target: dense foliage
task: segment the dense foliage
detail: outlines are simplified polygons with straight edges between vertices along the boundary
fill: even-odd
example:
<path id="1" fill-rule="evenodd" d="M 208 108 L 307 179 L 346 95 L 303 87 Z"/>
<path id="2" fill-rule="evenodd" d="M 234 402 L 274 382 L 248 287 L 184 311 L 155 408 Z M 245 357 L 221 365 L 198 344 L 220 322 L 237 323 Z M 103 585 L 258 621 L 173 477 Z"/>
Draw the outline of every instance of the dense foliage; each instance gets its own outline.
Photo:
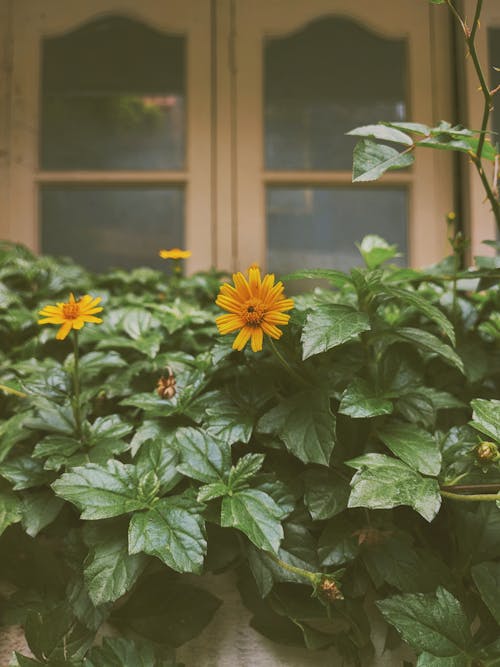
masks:
<path id="1" fill-rule="evenodd" d="M 219 337 L 213 320 L 221 313 L 213 304 L 222 276 L 208 273 L 186 278 L 143 269 L 92 276 L 75 265 L 32 255 L 21 247 L 2 245 L 0 259 L 0 386 L 0 574 L 12 586 L 1 607 L 0 624 L 22 623 L 34 658 L 18 657 L 18 665 L 106 667 L 125 664 L 163 667 L 175 664 L 175 648 L 200 633 L 222 602 L 203 589 L 203 574 L 235 570 L 243 600 L 253 613 L 252 626 L 274 640 L 319 649 L 334 645 L 349 664 L 366 665 L 373 650 L 369 629 L 375 614 L 386 618 L 388 648 L 403 640 L 416 651 L 419 666 L 461 667 L 499 664 L 500 510 L 494 500 L 500 488 L 500 293 L 495 260 L 483 260 L 480 269 L 456 274 L 454 256 L 424 273 L 391 265 L 396 249 L 371 235 L 359 247 L 367 268 L 300 272 L 290 278 L 321 280 L 322 286 L 295 297 L 295 308 L 274 353 L 265 339 L 263 352 L 232 351 L 232 336 Z M 78 333 L 80 402 L 75 407 L 75 359 L 72 338 L 57 342 L 54 326 L 37 326 L 37 311 L 49 303 L 67 300 L 70 292 L 103 296 L 103 325 L 88 324 Z M 96 633 L 105 623 L 123 636 L 92 649 Z M 197 586 L 186 572 L 201 575 Z"/>

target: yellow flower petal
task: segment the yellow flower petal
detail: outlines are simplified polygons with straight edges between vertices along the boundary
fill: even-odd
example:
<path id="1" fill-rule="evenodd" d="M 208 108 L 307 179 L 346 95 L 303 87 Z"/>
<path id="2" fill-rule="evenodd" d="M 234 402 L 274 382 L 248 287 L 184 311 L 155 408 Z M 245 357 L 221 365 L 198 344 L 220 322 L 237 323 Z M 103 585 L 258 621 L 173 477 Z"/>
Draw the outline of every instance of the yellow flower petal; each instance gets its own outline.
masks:
<path id="1" fill-rule="evenodd" d="M 240 331 L 233 342 L 232 348 L 239 351 L 243 350 L 243 349 L 250 338 L 252 334 L 252 328 L 245 325 Z"/>

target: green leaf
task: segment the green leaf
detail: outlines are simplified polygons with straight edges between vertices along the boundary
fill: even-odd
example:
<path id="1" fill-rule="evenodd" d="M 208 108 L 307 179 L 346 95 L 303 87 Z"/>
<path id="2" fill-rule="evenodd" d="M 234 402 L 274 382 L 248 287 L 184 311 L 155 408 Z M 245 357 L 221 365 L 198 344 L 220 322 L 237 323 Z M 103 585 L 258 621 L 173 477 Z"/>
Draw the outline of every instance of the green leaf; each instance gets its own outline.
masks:
<path id="1" fill-rule="evenodd" d="M 346 509 L 350 492 L 349 485 L 338 473 L 333 470 L 317 469 L 305 471 L 304 480 L 304 503 L 315 521 L 320 520 L 327 519 L 336 515 Z"/>
<path id="2" fill-rule="evenodd" d="M 349 306 L 337 304 L 329 304 L 318 307 L 307 315 L 301 338 L 303 346 L 303 359 L 328 350 L 356 338 L 361 332 L 370 330 L 370 323 L 367 315 Z"/>
<path id="3" fill-rule="evenodd" d="M 22 518 L 22 506 L 20 501 L 13 493 L 7 492 L 0 492 L 0 536 L 9 525 L 19 522 Z"/>
<path id="4" fill-rule="evenodd" d="M 9 459 L 0 466 L 0 476 L 8 480 L 13 486 L 13 490 L 22 490 L 27 489 L 45 484 L 53 480 L 53 475 L 44 470 L 41 462 L 29 456 L 20 456 L 18 457 Z"/>
<path id="5" fill-rule="evenodd" d="M 154 472 L 158 479 L 160 486 L 158 491 L 159 495 L 163 495 L 175 487 L 182 478 L 177 469 L 179 458 L 177 447 L 173 443 L 160 439 L 155 439 L 144 442 L 136 459 L 136 463 L 139 477 L 143 478 L 149 473 Z"/>
<path id="6" fill-rule="evenodd" d="M 207 484 L 200 487 L 197 497 L 197 500 L 201 502 L 207 502 L 214 499 L 229 494 L 229 488 L 225 482 L 212 482 L 214 483 Z"/>
<path id="7" fill-rule="evenodd" d="M 332 269 L 310 269 L 308 270 L 302 270 L 288 274 L 281 279 L 284 281 L 301 280 L 305 279 L 320 280 L 325 280 L 336 287 L 342 287 L 347 284 L 351 284 L 352 281 L 349 275 L 340 271 Z"/>
<path id="8" fill-rule="evenodd" d="M 81 379 L 86 381 L 99 375 L 104 372 L 109 373 L 110 369 L 122 368 L 127 366 L 127 362 L 115 351 L 93 351 L 86 354 L 81 357 L 79 367 Z"/>
<path id="9" fill-rule="evenodd" d="M 477 587 L 484 602 L 489 609 L 496 621 L 500 624 L 500 599 L 498 593 L 500 590 L 500 562 L 483 562 L 472 567 L 472 576 Z"/>
<path id="10" fill-rule="evenodd" d="M 384 124 L 388 126 L 388 127 L 392 127 L 403 131 L 417 134 L 427 136 L 431 135 L 431 128 L 428 126 L 420 123 L 406 122 L 385 122 Z M 444 2 L 447 0 L 436 0 L 439 2 Z"/>
<path id="11" fill-rule="evenodd" d="M 84 578 L 88 593 L 94 605 L 97 606 L 114 601 L 130 591 L 146 567 L 147 559 L 143 554 L 129 554 L 127 536 L 120 526 L 113 526 L 97 524 L 85 533 L 85 539 L 91 548 L 84 564 Z"/>
<path id="12" fill-rule="evenodd" d="M 442 657 L 434 656 L 428 653 L 423 653 L 418 656 L 418 658 L 416 667 L 470 667 L 470 660 L 467 655 L 463 655 L 448 657 Z M 431 0 L 431 2 L 436 2 L 436 0 Z"/>
<path id="13" fill-rule="evenodd" d="M 362 240 L 361 244 L 356 244 L 365 262 L 366 266 L 370 269 L 376 268 L 388 260 L 400 256 L 397 250 L 397 246 L 388 244 L 384 239 L 376 235 L 367 235 Z"/>
<path id="14" fill-rule="evenodd" d="M 24 423 L 29 415 L 29 413 L 22 413 L 22 412 L 11 417 L 0 424 L 0 463 L 5 459 L 16 444 L 26 438 L 29 433 L 24 427 Z"/>
<path id="15" fill-rule="evenodd" d="M 487 436 L 500 443 L 500 400 L 495 400 L 475 399 L 470 402 L 473 409 L 473 418 L 470 424 L 476 429 Z"/>
<path id="16" fill-rule="evenodd" d="M 201 430 L 191 427 L 181 427 L 176 432 L 176 438 L 181 459 L 181 463 L 177 468 L 183 474 L 189 477 L 205 483 L 215 482 L 224 480 L 231 466 L 231 452 L 228 444 Z"/>
<path id="17" fill-rule="evenodd" d="M 401 327 L 393 331 L 394 336 L 401 340 L 411 343 L 417 347 L 434 354 L 438 356 L 459 370 L 462 374 L 465 372 L 463 362 L 450 346 L 444 343 L 436 336 L 424 330 L 411 327 Z"/>
<path id="18" fill-rule="evenodd" d="M 391 147 L 379 144 L 367 139 L 363 139 L 355 146 L 353 154 L 353 182 L 364 182 L 376 180 L 388 170 L 404 168 L 410 166 L 414 161 L 414 156 L 409 153 L 401 153 Z"/>
<path id="19" fill-rule="evenodd" d="M 118 637 L 116 638 L 104 638 L 102 646 L 93 648 L 84 663 L 84 667 L 176 667 L 174 658 L 172 656 L 172 651 L 165 648 L 156 646 L 151 643 L 142 641 L 136 641 Z"/>
<path id="20" fill-rule="evenodd" d="M 163 571 L 150 576 L 141 578 L 131 595 L 123 606 L 117 609 L 111 620 L 126 632 L 132 631 L 136 636 L 145 637 L 163 646 L 179 646 L 197 636 L 210 621 L 222 602 L 206 590 L 192 585 Z M 123 663 L 123 667 L 136 667 L 135 664 Z"/>
<path id="21" fill-rule="evenodd" d="M 138 340 L 145 337 L 154 329 L 159 328 L 160 324 L 159 320 L 146 310 L 141 308 L 131 308 L 126 310 L 122 319 L 122 326 L 124 331 L 134 340 Z"/>
<path id="22" fill-rule="evenodd" d="M 27 642 L 34 655 L 45 664 L 55 664 L 59 663 L 66 664 L 67 659 L 78 660 L 83 658 L 93 641 L 95 633 L 90 631 L 80 622 L 74 618 L 70 608 L 64 603 L 50 610 L 46 610 L 42 613 L 33 611 L 28 614 L 24 628 Z"/>
<path id="23" fill-rule="evenodd" d="M 149 501 L 141 496 L 136 467 L 113 460 L 108 462 L 106 466 L 91 464 L 75 468 L 61 476 L 52 486 L 56 494 L 77 506 L 82 511 L 81 518 L 93 520 L 109 518 L 146 508 Z"/>
<path id="24" fill-rule="evenodd" d="M 455 334 L 453 326 L 446 316 L 435 306 L 427 301 L 424 297 L 408 289 L 385 285 L 379 287 L 381 288 L 375 290 L 377 293 L 398 299 L 404 303 L 410 305 L 417 310 L 436 323 L 442 330 L 453 344 L 455 344 Z"/>
<path id="25" fill-rule="evenodd" d="M 372 138 L 384 141 L 389 141 L 409 146 L 413 145 L 413 140 L 409 135 L 399 130 L 383 124 L 373 124 L 356 128 L 346 133 L 349 136 L 358 136 Z"/>
<path id="26" fill-rule="evenodd" d="M 276 553 L 283 536 L 283 529 L 280 522 L 284 515 L 282 510 L 267 493 L 254 489 L 244 489 L 223 498 L 221 513 L 221 526 L 226 527 L 232 527 L 242 531 L 259 548 Z"/>
<path id="27" fill-rule="evenodd" d="M 51 490 L 42 488 L 23 494 L 22 503 L 22 513 L 23 511 L 22 524 L 23 528 L 30 537 L 34 537 L 55 519 L 65 503 L 54 495 Z"/>
<path id="28" fill-rule="evenodd" d="M 316 463 L 324 465 L 328 465 L 335 442 L 335 418 L 331 412 L 328 396 L 321 391 L 310 391 L 297 394 L 283 401 L 263 416 L 259 422 L 260 432 L 276 434 L 281 438 L 290 452 L 305 463 Z"/>
<path id="29" fill-rule="evenodd" d="M 133 426 L 124 422 L 118 415 L 114 414 L 103 417 L 97 417 L 93 423 L 89 428 L 89 445 L 95 445 L 100 443 L 104 440 L 114 439 L 115 440 L 123 438 L 133 431 Z"/>
<path id="30" fill-rule="evenodd" d="M 174 570 L 180 572 L 192 572 L 200 574 L 203 567 L 203 561 L 207 546 L 203 519 L 201 515 L 204 506 L 197 502 L 192 492 L 187 490 L 184 494 L 170 497 L 159 500 L 152 509 L 144 513 L 137 513 L 132 516 L 129 528 L 129 553 L 134 554 L 141 552 L 157 557 Z"/>
<path id="31" fill-rule="evenodd" d="M 76 431 L 76 426 L 74 420 L 74 416 L 71 407 L 67 405 L 63 406 L 59 406 L 41 398 L 32 399 L 38 408 L 38 416 L 34 418 L 29 418 L 25 420 L 24 425 L 25 428 L 40 430 L 66 436 L 72 436 Z"/>
<path id="32" fill-rule="evenodd" d="M 262 466 L 266 455 L 260 454 L 247 454 L 238 460 L 237 464 L 231 468 L 228 478 L 228 488 L 232 491 L 248 486 L 249 480 L 255 476 Z"/>
<path id="33" fill-rule="evenodd" d="M 338 412 L 349 416 L 353 418 L 367 418 L 392 413 L 393 409 L 393 402 L 384 396 L 377 396 L 372 386 L 365 380 L 361 378 L 355 378 L 342 394 L 341 401 Z"/>
<path id="34" fill-rule="evenodd" d="M 378 429 L 377 434 L 387 447 L 397 456 L 414 469 L 425 475 L 438 476 L 441 466 L 441 454 L 436 440 L 426 431 L 411 424 L 393 421 Z"/>
<path id="35" fill-rule="evenodd" d="M 228 396 L 220 395 L 217 399 L 216 406 L 206 409 L 207 418 L 203 420 L 203 425 L 207 432 L 221 439 L 230 444 L 240 441 L 241 442 L 248 443 L 251 437 L 255 420 L 255 416 L 249 406 L 240 406 L 235 404 Z"/>
<path id="36" fill-rule="evenodd" d="M 451 658 L 452 657 L 466 656 L 471 641 L 471 637 L 468 620 L 459 602 L 444 588 L 438 588 L 435 595 L 411 594 L 396 596 L 377 602 L 377 605 L 388 622 L 394 625 L 403 638 L 407 642 L 417 651 L 424 651 L 434 656 Z"/>
<path id="37" fill-rule="evenodd" d="M 425 478 L 401 461 L 381 454 L 371 453 L 346 462 L 346 464 L 358 470 L 351 481 L 352 489 L 348 505 L 350 507 L 366 507 L 374 509 L 387 509 L 402 505 L 407 505 L 413 508 L 429 522 L 434 518 L 440 509 L 441 501 L 437 480 Z"/>
<path id="38" fill-rule="evenodd" d="M 149 420 L 144 420 L 137 430 L 135 432 L 130 443 L 130 448 L 132 456 L 135 457 L 144 442 L 151 440 L 170 440 L 177 427 L 173 426 L 167 425 L 161 421 Z"/>

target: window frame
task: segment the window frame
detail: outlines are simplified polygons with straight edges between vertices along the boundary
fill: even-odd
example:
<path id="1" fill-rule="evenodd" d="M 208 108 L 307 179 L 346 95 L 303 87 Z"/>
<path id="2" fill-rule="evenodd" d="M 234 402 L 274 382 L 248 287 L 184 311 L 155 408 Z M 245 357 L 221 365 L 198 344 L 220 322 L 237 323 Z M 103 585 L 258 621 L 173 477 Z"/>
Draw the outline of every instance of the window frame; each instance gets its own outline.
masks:
<path id="1" fill-rule="evenodd" d="M 189 272 L 209 268 L 214 261 L 213 230 L 214 221 L 211 216 L 211 159 L 212 125 L 208 114 L 199 114 L 198 109 L 211 105 L 211 21 L 209 0 L 169 0 L 168 9 L 154 0 L 143 0 L 139 8 L 135 0 L 88 0 L 84 3 L 69 3 L 65 0 L 44 0 L 42 12 L 38 0 L 16 0 L 11 18 L 12 32 L 12 74 L 10 108 L 10 130 L 8 151 L 11 157 L 8 176 L 9 186 L 7 210 L 6 236 L 24 244 L 36 251 L 40 250 L 41 227 L 39 193 L 42 186 L 69 186 L 73 188 L 122 186 L 183 187 L 185 194 L 185 215 L 184 224 L 185 244 L 193 253 L 186 265 Z M 185 35 L 187 44 L 186 81 L 186 143 L 185 168 L 181 170 L 43 170 L 39 168 L 39 142 L 41 67 L 42 39 L 70 32 L 103 15 L 120 15 L 140 22 L 158 31 Z"/>

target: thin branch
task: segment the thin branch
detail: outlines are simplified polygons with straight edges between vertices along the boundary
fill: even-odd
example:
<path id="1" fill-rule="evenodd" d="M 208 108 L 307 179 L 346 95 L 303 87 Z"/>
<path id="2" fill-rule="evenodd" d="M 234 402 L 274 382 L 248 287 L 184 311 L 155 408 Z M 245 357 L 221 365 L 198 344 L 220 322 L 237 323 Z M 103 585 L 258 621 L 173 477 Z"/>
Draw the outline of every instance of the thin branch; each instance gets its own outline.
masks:
<path id="1" fill-rule="evenodd" d="M 500 483 L 495 484 L 459 485 L 451 485 L 441 486 L 442 490 L 447 491 L 454 492 L 473 492 L 475 491 L 489 493 L 495 493 L 495 494 L 500 492 Z"/>
<path id="2" fill-rule="evenodd" d="M 480 501 L 491 501 L 495 502 L 500 500 L 500 494 L 464 494 L 454 493 L 446 491 L 441 490 L 441 494 L 443 497 L 459 501 L 473 502 Z"/>

